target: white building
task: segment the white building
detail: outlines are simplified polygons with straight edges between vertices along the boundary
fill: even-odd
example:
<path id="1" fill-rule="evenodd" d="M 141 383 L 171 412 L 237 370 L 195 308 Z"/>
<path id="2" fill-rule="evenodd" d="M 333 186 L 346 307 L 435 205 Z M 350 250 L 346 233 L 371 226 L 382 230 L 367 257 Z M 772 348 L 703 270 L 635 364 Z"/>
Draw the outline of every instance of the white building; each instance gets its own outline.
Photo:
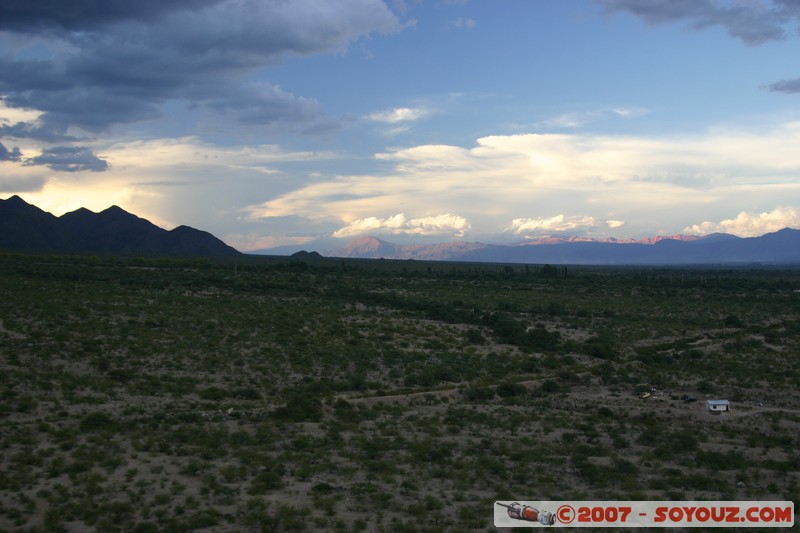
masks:
<path id="1" fill-rule="evenodd" d="M 706 400 L 707 411 L 711 413 L 715 413 L 730 412 L 730 402 L 727 400 Z"/>

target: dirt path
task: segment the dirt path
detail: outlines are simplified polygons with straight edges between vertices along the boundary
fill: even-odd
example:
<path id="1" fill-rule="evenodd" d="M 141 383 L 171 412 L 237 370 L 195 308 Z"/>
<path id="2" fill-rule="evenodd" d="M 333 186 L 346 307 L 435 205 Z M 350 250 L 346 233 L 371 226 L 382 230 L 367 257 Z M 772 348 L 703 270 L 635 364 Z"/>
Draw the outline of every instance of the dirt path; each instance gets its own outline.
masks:
<path id="1" fill-rule="evenodd" d="M 760 406 L 748 404 L 738 404 L 734 403 L 730 412 L 712 416 L 705 410 L 704 399 L 689 403 L 674 399 L 674 394 L 659 393 L 645 400 L 633 395 L 627 395 L 610 392 L 603 387 L 581 386 L 573 389 L 567 396 L 601 406 L 609 404 L 624 405 L 634 411 L 642 411 L 661 407 L 664 403 L 668 403 L 670 408 L 676 409 L 681 413 L 691 413 L 700 417 L 718 416 L 722 419 L 737 419 L 772 412 L 800 415 L 800 409 L 788 407 Z M 379 403 L 402 404 L 434 404 L 445 398 L 459 398 L 465 385 L 460 385 L 434 390 L 374 396 L 351 396 L 343 393 L 337 397 L 349 402 L 371 406 Z M 529 389 L 542 382 L 545 378 L 515 382 Z M 495 385 L 485 385 L 486 389 Z"/>

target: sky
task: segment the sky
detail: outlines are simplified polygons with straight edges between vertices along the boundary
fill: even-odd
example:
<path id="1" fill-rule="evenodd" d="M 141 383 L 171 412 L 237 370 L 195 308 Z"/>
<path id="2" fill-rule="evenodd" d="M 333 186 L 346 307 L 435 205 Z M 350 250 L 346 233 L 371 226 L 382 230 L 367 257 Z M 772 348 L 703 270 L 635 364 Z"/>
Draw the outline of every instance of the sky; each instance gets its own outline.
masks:
<path id="1" fill-rule="evenodd" d="M 97 212 L 114 204 L 168 229 L 183 224 L 208 231 L 243 252 L 289 245 L 315 247 L 368 235 L 399 243 L 467 242 L 514 243 L 544 236 L 638 238 L 658 235 L 728 233 L 748 237 L 800 225 L 800 3 L 796 0 L 163 0 L 0 0 L 0 199 L 16 194 L 56 216 L 83 206 Z"/>

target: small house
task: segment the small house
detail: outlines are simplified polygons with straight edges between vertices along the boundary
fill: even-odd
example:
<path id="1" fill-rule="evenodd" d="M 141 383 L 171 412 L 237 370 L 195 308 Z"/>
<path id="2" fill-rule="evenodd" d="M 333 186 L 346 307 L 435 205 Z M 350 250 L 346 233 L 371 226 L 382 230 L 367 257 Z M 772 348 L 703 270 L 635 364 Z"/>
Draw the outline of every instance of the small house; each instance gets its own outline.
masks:
<path id="1" fill-rule="evenodd" d="M 717 413 L 730 412 L 730 402 L 727 400 L 706 400 L 707 411 L 711 413 Z"/>

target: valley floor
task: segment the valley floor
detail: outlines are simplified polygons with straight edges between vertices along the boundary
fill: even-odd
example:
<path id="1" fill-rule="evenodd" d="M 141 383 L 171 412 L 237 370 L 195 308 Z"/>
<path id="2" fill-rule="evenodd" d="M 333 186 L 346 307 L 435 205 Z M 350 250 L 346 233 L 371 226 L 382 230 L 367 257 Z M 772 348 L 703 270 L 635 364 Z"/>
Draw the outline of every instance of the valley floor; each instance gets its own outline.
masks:
<path id="1" fill-rule="evenodd" d="M 492 531 L 495 500 L 789 500 L 800 492 L 800 375 L 795 371 L 800 350 L 800 270 L 594 269 L 396 261 L 259 259 L 214 261 L 0 254 L 0 450 L 0 531 Z M 732 412 L 718 415 L 706 413 L 705 399 L 730 399 Z"/>

